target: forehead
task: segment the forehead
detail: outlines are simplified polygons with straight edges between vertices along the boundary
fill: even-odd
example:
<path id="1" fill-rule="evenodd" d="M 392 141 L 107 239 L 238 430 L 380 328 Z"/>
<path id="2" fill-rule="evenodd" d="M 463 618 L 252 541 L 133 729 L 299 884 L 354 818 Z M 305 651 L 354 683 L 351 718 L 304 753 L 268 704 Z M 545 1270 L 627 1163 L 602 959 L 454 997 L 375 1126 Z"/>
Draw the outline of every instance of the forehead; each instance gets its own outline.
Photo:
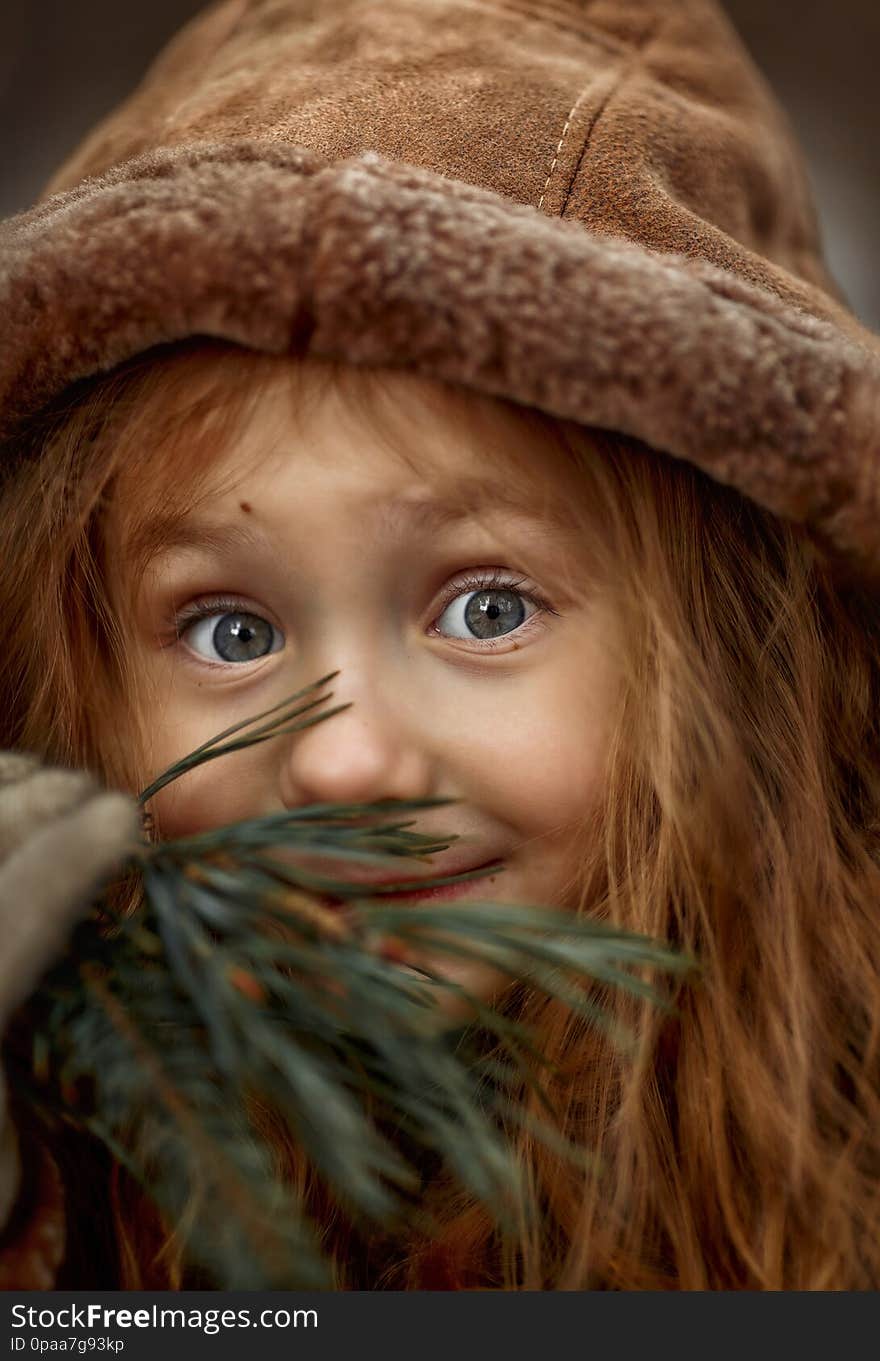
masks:
<path id="1" fill-rule="evenodd" d="M 248 476 L 262 470 L 272 480 L 295 466 L 297 485 L 313 489 L 325 478 L 378 505 L 385 500 L 411 506 L 437 498 L 451 501 L 461 494 L 476 494 L 482 486 L 504 487 L 511 498 L 533 497 L 538 488 L 552 489 L 557 481 L 551 468 L 553 439 L 514 405 L 463 389 L 451 387 L 405 371 L 384 371 L 380 380 L 357 379 L 339 384 L 316 383 L 307 365 L 294 396 L 281 380 L 274 383 L 226 454 L 224 472 Z"/>
<path id="2" fill-rule="evenodd" d="M 526 515 L 564 525 L 571 500 L 564 452 L 547 427 L 514 405 L 402 371 L 347 374 L 343 382 L 331 381 L 317 364 L 300 362 L 291 383 L 291 372 L 278 365 L 244 418 L 206 441 L 188 446 L 183 426 L 178 431 L 177 456 L 156 451 L 155 476 L 129 480 L 118 489 L 122 535 L 127 548 L 156 550 L 195 529 L 195 520 L 215 519 L 245 509 L 271 521 L 295 508 L 331 499 L 338 509 L 383 532 L 407 527 L 440 528 L 468 516 Z M 197 475 L 187 476 L 187 457 L 198 445 L 201 453 L 190 459 Z"/>

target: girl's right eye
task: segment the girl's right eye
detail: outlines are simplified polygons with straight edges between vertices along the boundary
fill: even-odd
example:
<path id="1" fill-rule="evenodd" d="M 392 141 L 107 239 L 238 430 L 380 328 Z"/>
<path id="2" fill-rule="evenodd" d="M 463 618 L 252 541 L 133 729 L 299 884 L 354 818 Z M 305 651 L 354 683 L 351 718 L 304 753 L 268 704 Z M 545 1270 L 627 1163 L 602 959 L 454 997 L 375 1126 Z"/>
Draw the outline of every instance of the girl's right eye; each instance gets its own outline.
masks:
<path id="1" fill-rule="evenodd" d="M 198 603 L 179 617 L 176 624 L 177 637 L 186 638 L 187 645 L 203 659 L 216 664 L 246 663 L 280 650 L 284 645 L 284 637 L 278 629 L 264 618 L 239 606 L 215 601 Z"/>

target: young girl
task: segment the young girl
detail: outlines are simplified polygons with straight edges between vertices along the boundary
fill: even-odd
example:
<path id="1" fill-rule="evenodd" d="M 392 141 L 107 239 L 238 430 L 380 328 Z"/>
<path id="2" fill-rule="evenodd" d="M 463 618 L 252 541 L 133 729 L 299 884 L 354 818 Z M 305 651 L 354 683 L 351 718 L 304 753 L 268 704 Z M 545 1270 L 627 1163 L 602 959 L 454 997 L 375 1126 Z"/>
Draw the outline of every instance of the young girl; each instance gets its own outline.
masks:
<path id="1" fill-rule="evenodd" d="M 46 869 L 48 845 L 70 858 L 71 813 L 93 789 L 80 770 L 129 795 L 200 742 L 332 669 L 345 714 L 190 773 L 152 800 L 153 835 L 172 836 L 310 802 L 449 796 L 458 801 L 418 827 L 460 836 L 432 873 L 504 863 L 480 888 L 498 901 L 552 903 L 670 941 L 698 955 L 704 973 L 675 996 L 676 1017 L 603 996 L 639 1033 L 633 1062 L 557 1004 L 473 965 L 422 959 L 531 1025 L 555 1070 L 552 1091 L 565 1134 L 600 1156 L 580 1171 L 521 1130 L 518 1150 L 543 1206 L 538 1234 L 502 1234 L 478 1203 L 439 1178 L 426 1192 L 437 1235 L 366 1243 L 336 1216 L 324 1225 L 340 1288 L 875 1289 L 880 1285 L 880 793 L 877 440 L 880 345 L 848 313 L 823 268 L 804 174 L 781 114 L 712 0 L 521 0 L 299 4 L 298 0 L 225 0 L 181 34 L 126 105 L 91 136 L 37 207 L 6 226 L 2 291 L 2 616 L 6 619 L 0 736 L 10 797 L 0 809 L 0 909 L 11 922 L 23 895 L 35 905 L 4 1015 L 33 987 L 87 890 L 132 843 L 131 799 L 90 794 L 91 835 L 76 839 L 78 878 Z M 112 1166 L 95 1167 L 112 1206 L 94 1241 L 78 1240 L 77 1194 L 96 1196 L 52 1149 L 18 1173 L 9 1153 L 2 1267 L 8 1283 L 170 1288 L 190 1283 L 173 1252 L 173 1226 L 161 1226 Z M 291 1179 L 301 1172 L 289 1133 L 272 1132 Z"/>

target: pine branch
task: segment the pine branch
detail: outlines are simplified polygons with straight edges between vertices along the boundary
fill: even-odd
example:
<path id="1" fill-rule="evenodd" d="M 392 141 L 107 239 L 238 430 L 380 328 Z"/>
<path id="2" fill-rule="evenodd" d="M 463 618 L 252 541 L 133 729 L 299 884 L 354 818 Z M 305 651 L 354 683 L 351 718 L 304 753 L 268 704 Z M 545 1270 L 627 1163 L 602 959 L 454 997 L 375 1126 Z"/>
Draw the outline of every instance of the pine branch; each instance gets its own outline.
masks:
<path id="1" fill-rule="evenodd" d="M 454 840 L 421 835 L 404 816 L 453 799 L 313 805 L 141 848 L 125 872 L 140 889 L 137 908 L 128 915 L 113 911 L 109 891 L 77 930 L 67 957 L 51 972 L 25 1009 L 30 1058 L 17 1074 L 17 1086 L 48 1127 L 87 1130 L 135 1175 L 184 1244 L 186 1259 L 223 1288 L 328 1288 L 331 1278 L 303 1204 L 281 1179 L 249 1113 L 257 1101 L 282 1115 L 301 1151 L 340 1206 L 359 1223 L 384 1229 L 430 1228 L 420 1197 L 420 1167 L 398 1147 L 405 1135 L 417 1152 L 431 1153 L 505 1225 L 529 1210 L 527 1189 L 504 1128 L 519 1123 L 580 1166 L 590 1153 L 566 1143 L 553 1124 L 554 1110 L 536 1070 L 552 1071 L 529 1031 L 439 973 L 416 977 L 399 966 L 420 949 L 481 960 L 563 1002 L 624 1045 L 630 1041 L 590 997 L 590 981 L 601 981 L 665 1007 L 664 990 L 640 976 L 647 969 L 669 976 L 693 969 L 695 963 L 654 942 L 543 906 L 474 901 L 464 912 L 439 905 L 397 904 L 382 890 L 306 871 L 291 852 L 351 863 L 399 865 L 400 856 L 424 863 Z M 282 703 L 218 735 L 163 773 L 139 798 L 142 804 L 176 778 L 206 761 L 317 723 L 349 706 L 314 712 L 333 695 L 315 695 L 335 672 Z M 474 1020 L 462 1029 L 444 1026 L 437 1004 L 445 991 L 467 1000 Z M 477 880 L 495 868 L 413 880 L 412 887 Z M 536 1094 L 549 1119 L 518 1109 L 517 1093 L 526 1088 Z M 478 1035 L 492 1038 L 503 1058 L 481 1053 Z"/>

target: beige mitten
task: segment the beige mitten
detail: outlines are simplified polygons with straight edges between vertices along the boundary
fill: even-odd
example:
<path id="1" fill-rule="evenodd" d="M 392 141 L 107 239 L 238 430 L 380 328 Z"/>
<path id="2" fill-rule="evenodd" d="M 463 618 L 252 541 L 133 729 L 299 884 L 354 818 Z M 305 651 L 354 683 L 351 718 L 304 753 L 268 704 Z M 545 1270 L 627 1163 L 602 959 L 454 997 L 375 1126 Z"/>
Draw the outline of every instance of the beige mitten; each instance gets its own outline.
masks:
<path id="1" fill-rule="evenodd" d="M 62 955 L 70 933 L 103 883 L 142 839 L 140 813 L 133 798 L 104 790 L 85 772 L 49 767 L 27 754 L 0 751 L 0 1036 L 13 1012 L 26 1000 L 50 966 Z M 0 1069 L 0 1229 L 5 1224 L 16 1198 L 21 1175 L 16 1134 L 8 1117 L 6 1084 Z"/>

